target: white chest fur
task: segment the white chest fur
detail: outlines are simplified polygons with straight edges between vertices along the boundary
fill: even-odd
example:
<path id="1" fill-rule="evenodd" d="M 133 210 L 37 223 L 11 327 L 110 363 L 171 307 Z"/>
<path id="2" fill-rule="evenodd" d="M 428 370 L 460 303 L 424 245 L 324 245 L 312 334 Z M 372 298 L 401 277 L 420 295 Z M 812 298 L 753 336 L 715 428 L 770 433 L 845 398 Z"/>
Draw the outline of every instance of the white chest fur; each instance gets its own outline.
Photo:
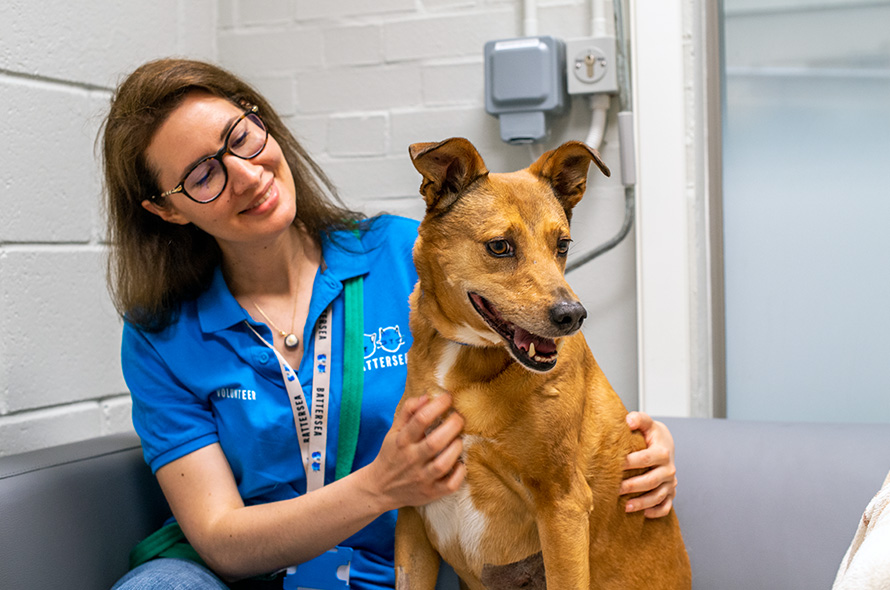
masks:
<path id="1" fill-rule="evenodd" d="M 486 516 L 475 507 L 470 493 L 470 485 L 465 481 L 456 493 L 444 497 L 418 509 L 431 531 L 434 542 L 441 551 L 456 547 L 464 556 L 470 566 L 480 571 L 483 563 L 481 552 L 482 537 L 488 525 Z M 477 436 L 464 436 L 464 455 L 470 446 L 476 442 Z"/>
<path id="2" fill-rule="evenodd" d="M 465 481 L 456 492 L 417 509 L 430 528 L 435 543 L 441 551 L 447 548 L 455 548 L 464 555 L 468 563 L 481 569 L 482 561 L 480 548 L 483 534 L 487 527 L 486 516 L 474 506 L 471 496 L 469 484 Z M 448 374 L 455 364 L 462 345 L 450 341 L 446 346 L 436 367 L 435 374 L 437 384 L 444 389 Z M 466 460 L 467 450 L 478 441 L 478 436 L 464 435 L 463 440 L 464 451 L 462 459 Z"/>

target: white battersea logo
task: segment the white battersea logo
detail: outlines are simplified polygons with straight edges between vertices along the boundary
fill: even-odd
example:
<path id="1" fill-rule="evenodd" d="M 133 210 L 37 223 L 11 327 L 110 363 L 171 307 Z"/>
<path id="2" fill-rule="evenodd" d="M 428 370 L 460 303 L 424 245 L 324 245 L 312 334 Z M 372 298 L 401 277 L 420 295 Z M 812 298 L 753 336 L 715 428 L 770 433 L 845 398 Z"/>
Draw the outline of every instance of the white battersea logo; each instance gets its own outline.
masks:
<path id="1" fill-rule="evenodd" d="M 256 401 L 256 394 L 255 390 L 226 388 L 221 388 L 215 392 L 218 399 L 233 399 L 251 401 Z"/>
<path id="2" fill-rule="evenodd" d="M 364 370 L 369 371 L 381 368 L 406 365 L 405 353 L 398 353 L 405 343 L 401 334 L 399 325 L 387 327 L 381 327 L 374 333 L 364 335 L 364 355 L 365 363 Z"/>

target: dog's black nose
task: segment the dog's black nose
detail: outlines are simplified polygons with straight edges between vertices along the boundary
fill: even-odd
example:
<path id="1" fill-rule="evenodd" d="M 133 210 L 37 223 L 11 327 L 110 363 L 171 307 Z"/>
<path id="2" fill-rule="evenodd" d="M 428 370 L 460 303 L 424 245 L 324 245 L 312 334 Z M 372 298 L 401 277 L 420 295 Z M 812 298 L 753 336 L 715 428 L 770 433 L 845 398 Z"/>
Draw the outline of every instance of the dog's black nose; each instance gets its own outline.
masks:
<path id="1" fill-rule="evenodd" d="M 553 324 L 564 334 L 568 334 L 578 330 L 587 316 L 586 310 L 580 302 L 576 301 L 563 301 L 554 305 L 550 310 L 550 317 Z"/>

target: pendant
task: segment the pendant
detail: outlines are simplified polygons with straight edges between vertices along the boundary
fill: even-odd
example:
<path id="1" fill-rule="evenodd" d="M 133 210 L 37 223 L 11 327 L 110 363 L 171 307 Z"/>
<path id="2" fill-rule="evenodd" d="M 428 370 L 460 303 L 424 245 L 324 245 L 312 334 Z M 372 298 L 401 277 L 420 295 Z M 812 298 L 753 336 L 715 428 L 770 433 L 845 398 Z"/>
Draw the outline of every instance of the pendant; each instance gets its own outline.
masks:
<path id="1" fill-rule="evenodd" d="M 289 349 L 295 349 L 299 344 L 299 338 L 295 334 L 291 333 L 285 336 L 284 341 L 285 346 Z"/>

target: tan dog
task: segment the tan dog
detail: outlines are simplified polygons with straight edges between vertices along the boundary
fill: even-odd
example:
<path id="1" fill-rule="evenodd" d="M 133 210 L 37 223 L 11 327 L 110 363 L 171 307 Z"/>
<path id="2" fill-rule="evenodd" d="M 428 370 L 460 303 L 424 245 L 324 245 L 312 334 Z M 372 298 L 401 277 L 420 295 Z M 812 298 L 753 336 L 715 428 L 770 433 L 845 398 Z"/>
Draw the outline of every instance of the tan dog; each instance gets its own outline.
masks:
<path id="1" fill-rule="evenodd" d="M 631 433 L 625 422 L 626 410 L 597 365 L 579 329 L 587 313 L 563 277 L 569 238 L 571 210 L 582 199 L 591 160 L 607 175 L 610 173 L 596 151 L 579 142 L 570 142 L 546 154 L 524 171 L 490 175 L 476 149 L 466 139 L 454 138 L 438 143 L 413 144 L 408 151 L 423 180 L 420 191 L 428 205 L 413 254 L 420 280 L 411 298 L 413 345 L 409 352 L 406 398 L 442 388 L 452 393 L 454 407 L 465 418 L 464 457 L 468 475 L 460 491 L 423 507 L 400 509 L 396 531 L 396 588 L 433 590 L 442 556 L 470 589 L 545 588 L 552 590 L 690 588 L 692 575 L 674 511 L 664 518 L 646 519 L 641 513 L 625 514 L 626 498 L 618 496 L 623 460 L 629 452 L 646 447 L 641 435 Z"/>

